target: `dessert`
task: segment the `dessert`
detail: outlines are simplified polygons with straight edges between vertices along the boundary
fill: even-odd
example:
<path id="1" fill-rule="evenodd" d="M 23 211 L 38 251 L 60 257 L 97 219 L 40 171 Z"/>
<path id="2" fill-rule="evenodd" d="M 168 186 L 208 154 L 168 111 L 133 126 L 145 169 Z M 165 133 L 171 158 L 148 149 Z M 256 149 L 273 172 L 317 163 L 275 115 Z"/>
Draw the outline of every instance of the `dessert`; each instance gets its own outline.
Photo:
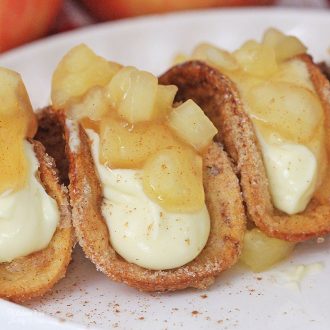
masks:
<path id="1" fill-rule="evenodd" d="M 211 141 L 217 130 L 196 104 L 190 101 L 173 106 L 173 100 L 177 90 L 176 86 L 160 86 L 156 77 L 147 72 L 109 62 L 95 54 L 86 45 L 79 45 L 68 52 L 57 66 L 52 79 L 52 111 L 56 113 L 65 130 L 69 163 L 69 189 L 73 214 L 73 222 L 79 242 L 88 258 L 92 260 L 98 269 L 113 279 L 145 291 L 161 291 L 182 289 L 188 287 L 204 288 L 210 285 L 219 273 L 233 265 L 238 259 L 245 229 L 245 216 L 237 178 L 221 144 Z"/>
<path id="2" fill-rule="evenodd" d="M 191 98 L 200 105 L 218 129 L 217 140 L 223 142 L 225 149 L 234 161 L 237 169 L 249 219 L 269 236 L 295 242 L 325 235 L 330 232 L 329 175 L 328 177 L 330 148 L 329 142 L 330 126 L 329 112 L 330 108 L 330 84 L 306 53 L 306 48 L 297 38 L 285 35 L 274 29 L 270 29 L 265 34 L 262 42 L 248 41 L 239 49 L 232 53 L 207 44 L 198 45 L 191 58 L 198 60 L 189 61 L 175 66 L 162 76 L 160 80 L 162 84 L 176 84 L 179 89 L 176 100 L 181 101 Z M 215 98 L 221 106 L 215 108 L 212 104 Z"/>
<path id="3" fill-rule="evenodd" d="M 56 282 L 62 278 L 70 261 L 73 242 L 73 232 L 71 224 L 71 215 L 66 188 L 59 184 L 54 161 L 45 152 L 43 145 L 33 138 L 37 129 L 37 120 L 21 77 L 16 72 L 0 67 L 0 119 L 1 123 L 0 134 L 1 155 L 0 160 L 1 167 L 0 200 L 0 297 L 15 301 L 23 301 L 43 294 L 52 288 Z"/>

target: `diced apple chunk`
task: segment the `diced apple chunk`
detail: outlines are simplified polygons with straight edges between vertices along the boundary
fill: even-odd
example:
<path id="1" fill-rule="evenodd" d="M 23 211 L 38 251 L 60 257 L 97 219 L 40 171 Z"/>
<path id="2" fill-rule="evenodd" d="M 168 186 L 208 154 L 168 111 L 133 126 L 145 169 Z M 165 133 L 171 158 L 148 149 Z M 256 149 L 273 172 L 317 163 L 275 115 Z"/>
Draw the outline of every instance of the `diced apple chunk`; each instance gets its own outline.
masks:
<path id="1" fill-rule="evenodd" d="M 268 237 L 258 229 L 255 228 L 251 230 L 246 232 L 244 238 L 244 244 L 243 249 L 240 260 L 245 264 L 250 267 L 252 271 L 257 272 L 265 271 L 270 268 L 275 264 L 289 256 L 293 249 L 295 245 L 294 243 L 274 238 Z"/>
<path id="2" fill-rule="evenodd" d="M 273 28 L 268 28 L 264 33 L 262 40 L 262 44 L 267 45 L 273 48 L 275 48 L 278 43 L 286 37 L 286 35 L 277 29 Z"/>
<path id="3" fill-rule="evenodd" d="M 119 69 L 122 66 L 112 63 L 97 55 L 89 48 L 86 45 L 82 44 L 73 48 L 62 58 L 54 72 L 52 79 L 52 85 L 51 96 L 53 107 L 57 109 L 65 107 L 69 102 L 70 100 L 80 98 L 91 88 L 98 86 L 105 86 L 111 79 Z"/>
<path id="4" fill-rule="evenodd" d="M 171 147 L 159 151 L 151 156 L 144 165 L 143 178 L 143 185 L 145 193 L 153 200 L 160 205 L 166 210 L 170 212 L 192 212 L 200 210 L 204 204 L 204 192 L 202 180 L 202 158 L 192 150 L 186 147 Z"/>
<path id="5" fill-rule="evenodd" d="M 100 123 L 100 136 L 101 140 L 100 147 L 100 162 L 107 165 L 112 168 L 141 168 L 148 157 L 163 148 L 171 146 L 180 146 L 179 142 L 175 138 L 170 129 L 163 125 L 155 123 L 145 123 L 135 124 L 133 128 L 123 120 L 113 119 L 115 118 L 104 118 Z"/>
<path id="6" fill-rule="evenodd" d="M 252 117 L 260 121 L 263 126 L 268 126 L 271 131 L 277 132 L 284 138 L 290 141 L 298 143 L 308 143 L 311 139 L 323 116 L 323 111 L 319 100 L 312 92 L 304 88 L 287 83 L 274 83 L 266 82 L 251 89 L 247 98 Z"/>
<path id="7" fill-rule="evenodd" d="M 305 53 L 307 49 L 300 41 L 299 39 L 293 36 L 288 36 L 278 44 L 275 48 L 276 59 L 280 62 L 291 58 L 297 55 Z"/>
<path id="8" fill-rule="evenodd" d="M 158 80 L 154 75 L 145 71 L 141 71 L 131 67 L 125 67 L 118 72 L 113 78 L 107 88 L 107 94 L 113 107 L 117 109 L 118 114 L 131 123 L 135 123 L 149 120 L 153 118 L 154 114 L 154 106 L 157 92 Z"/>
<path id="9" fill-rule="evenodd" d="M 117 111 L 127 90 L 129 89 L 131 80 L 130 76 L 132 72 L 136 72 L 137 70 L 136 68 L 131 66 L 126 66 L 128 67 L 124 67 L 117 72 L 112 79 L 105 87 L 105 94 L 112 106 L 114 107 Z"/>
<path id="10" fill-rule="evenodd" d="M 277 30 L 272 28 L 267 30 L 264 35 L 263 40 L 263 44 L 271 47 L 274 49 L 277 61 L 280 62 L 291 58 L 297 55 L 305 53 L 307 49 L 299 39 L 293 36 L 288 36 Z"/>
<path id="11" fill-rule="evenodd" d="M 220 69 L 231 70 L 235 70 L 239 68 L 238 62 L 232 54 L 225 50 L 216 47 L 210 44 L 206 43 L 200 43 L 194 50 L 192 56 L 195 59 L 201 60 L 207 63 L 212 66 L 219 67 Z"/>
<path id="12" fill-rule="evenodd" d="M 101 119 L 101 118 L 108 113 L 111 107 L 110 103 L 107 97 L 105 96 L 104 89 L 97 86 L 90 89 L 82 99 L 81 101 L 73 104 L 69 106 L 67 113 L 69 117 L 74 119 L 79 120 L 83 118 L 89 118 L 96 121 Z"/>
<path id="13" fill-rule="evenodd" d="M 176 94 L 178 89 L 177 86 L 173 85 L 168 85 L 166 86 L 162 85 L 158 85 L 157 90 L 156 98 L 154 108 L 154 119 L 161 119 L 168 115 L 172 108 L 174 100 Z"/>
<path id="14" fill-rule="evenodd" d="M 202 109 L 192 100 L 188 100 L 173 110 L 170 114 L 168 120 L 168 124 L 174 131 L 179 137 L 187 143 L 193 146 L 196 150 L 201 151 L 207 147 L 210 143 L 215 135 L 217 134 L 217 130 L 213 124 L 209 119 L 204 113 Z"/>
<path id="15" fill-rule="evenodd" d="M 264 77 L 273 74 L 277 69 L 277 64 L 273 48 L 267 45 L 263 45 L 256 42 L 257 41 L 250 40 L 243 44 L 240 49 L 234 52 L 234 56 L 239 63 L 242 69 L 246 72 L 252 75 L 260 76 Z"/>

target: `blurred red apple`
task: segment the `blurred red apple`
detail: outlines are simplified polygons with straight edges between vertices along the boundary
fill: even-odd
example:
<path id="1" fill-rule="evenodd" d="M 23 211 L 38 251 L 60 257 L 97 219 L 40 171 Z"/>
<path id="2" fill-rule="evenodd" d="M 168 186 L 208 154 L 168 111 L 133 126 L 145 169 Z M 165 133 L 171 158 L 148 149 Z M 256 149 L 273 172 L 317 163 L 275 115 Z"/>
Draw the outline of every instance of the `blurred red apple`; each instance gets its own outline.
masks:
<path id="1" fill-rule="evenodd" d="M 36 39 L 46 34 L 53 23 L 57 15 L 62 4 L 62 0 L 0 0 L 0 52 L 2 52 L 26 42 Z"/>
<path id="2" fill-rule="evenodd" d="M 229 6 L 265 5 L 274 3 L 274 0 L 122 0 L 82 0 L 91 13 L 101 20 L 115 19 L 120 18 L 136 16 L 155 13 L 162 13 L 172 11 L 176 11 L 188 9 L 196 9 L 212 7 Z"/>

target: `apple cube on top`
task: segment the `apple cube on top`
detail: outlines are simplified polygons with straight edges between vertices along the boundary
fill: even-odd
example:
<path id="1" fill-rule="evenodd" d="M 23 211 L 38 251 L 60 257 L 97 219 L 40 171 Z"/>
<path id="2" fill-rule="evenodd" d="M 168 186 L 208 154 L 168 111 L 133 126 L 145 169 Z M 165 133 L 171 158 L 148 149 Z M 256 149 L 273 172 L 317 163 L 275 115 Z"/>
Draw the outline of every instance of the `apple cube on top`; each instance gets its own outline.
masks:
<path id="1" fill-rule="evenodd" d="M 302 43 L 299 39 L 293 36 L 288 36 L 284 34 L 278 30 L 273 28 L 269 28 L 264 34 L 262 43 L 273 48 L 275 52 L 276 58 L 278 62 L 284 61 L 297 55 L 305 53 L 307 49 Z"/>
<path id="2" fill-rule="evenodd" d="M 160 119 L 164 119 L 170 112 L 172 109 L 175 97 L 176 94 L 178 90 L 177 86 L 173 85 L 158 85 L 157 89 L 157 93 L 154 107 L 155 115 L 154 113 L 154 118 Z"/>
<path id="3" fill-rule="evenodd" d="M 192 100 L 188 100 L 173 110 L 169 115 L 168 120 L 168 124 L 175 132 L 179 137 L 187 143 L 193 146 L 196 150 L 201 151 L 207 147 L 217 133 L 217 129 L 204 113 L 202 109 Z"/>
<path id="4" fill-rule="evenodd" d="M 195 59 L 204 61 L 212 66 L 219 67 L 220 69 L 231 70 L 235 70 L 239 68 L 239 64 L 233 55 L 229 52 L 225 50 L 219 48 L 207 43 L 200 43 L 194 50 L 192 54 L 192 58 Z"/>
<path id="5" fill-rule="evenodd" d="M 273 48 L 267 45 L 261 44 L 253 40 L 250 40 L 243 44 L 239 49 L 234 52 L 234 55 L 241 67 L 246 73 L 262 77 L 271 75 L 277 71 L 277 64 L 275 54 Z"/>
<path id="6" fill-rule="evenodd" d="M 157 77 L 145 71 L 140 71 L 133 67 L 125 67 L 120 70 L 113 78 L 107 87 L 107 94 L 113 107 L 117 110 L 118 114 L 124 118 L 130 123 L 134 123 L 151 120 L 154 112 L 154 106 L 156 98 L 158 82 Z"/>
<path id="7" fill-rule="evenodd" d="M 158 119 L 164 119 L 171 110 L 178 87 L 171 85 L 167 86 L 159 85 L 157 77 L 145 71 L 141 71 L 133 67 L 125 67 L 118 72 L 112 79 L 105 89 L 105 93 L 110 103 L 120 116 L 131 124 Z"/>

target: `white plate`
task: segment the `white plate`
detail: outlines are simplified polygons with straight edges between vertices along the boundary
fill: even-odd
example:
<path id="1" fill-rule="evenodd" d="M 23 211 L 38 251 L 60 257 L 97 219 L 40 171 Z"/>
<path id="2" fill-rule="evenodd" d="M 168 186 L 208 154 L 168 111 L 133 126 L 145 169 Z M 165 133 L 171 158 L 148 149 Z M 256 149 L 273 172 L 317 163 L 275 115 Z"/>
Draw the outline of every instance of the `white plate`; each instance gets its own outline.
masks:
<path id="1" fill-rule="evenodd" d="M 0 316 L 1 328 L 10 329 L 33 329 L 78 328 L 83 327 L 133 329 L 175 329 L 179 328 L 198 329 L 218 328 L 229 329 L 328 329 L 330 321 L 328 300 L 330 295 L 330 240 L 326 239 L 325 243 L 308 242 L 300 245 L 290 259 L 273 270 L 260 274 L 254 274 L 237 266 L 233 269 L 221 275 L 214 285 L 207 291 L 187 290 L 175 293 L 155 294 L 141 293 L 124 285 L 111 282 L 103 274 L 96 272 L 94 266 L 83 257 L 80 249 L 76 250 L 66 278 L 59 283 L 52 292 L 43 298 L 27 303 L 25 308 L 0 300 Z M 329 59 L 329 47 L 330 15 L 329 11 L 274 9 L 250 9 L 246 10 L 214 10 L 145 18 L 100 25 L 47 39 L 7 53 L 0 57 L 0 65 L 12 68 L 20 72 L 25 81 L 35 107 L 42 107 L 48 104 L 51 73 L 59 60 L 69 48 L 81 42 L 88 44 L 98 53 L 112 60 L 146 69 L 159 74 L 169 67 L 173 56 L 178 52 L 189 52 L 197 42 L 209 41 L 231 50 L 248 38 L 260 38 L 264 29 L 274 26 L 303 40 L 316 60 Z M 301 264 L 312 264 L 320 261 L 324 266 L 323 270 L 307 276 L 300 284 L 300 289 L 285 285 L 278 275 L 279 271 Z M 44 316 L 36 311 L 55 317 Z"/>

